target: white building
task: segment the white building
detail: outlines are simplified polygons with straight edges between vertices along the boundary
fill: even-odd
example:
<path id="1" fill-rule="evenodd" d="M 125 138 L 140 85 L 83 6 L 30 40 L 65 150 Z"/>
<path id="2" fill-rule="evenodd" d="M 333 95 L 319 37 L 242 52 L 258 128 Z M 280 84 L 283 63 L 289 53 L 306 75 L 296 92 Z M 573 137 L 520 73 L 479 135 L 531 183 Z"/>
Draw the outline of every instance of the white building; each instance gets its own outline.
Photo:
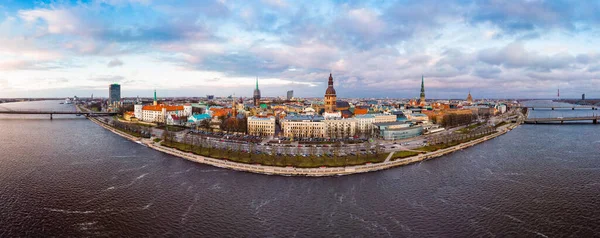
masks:
<path id="1" fill-rule="evenodd" d="M 506 112 L 507 110 L 507 106 L 503 104 L 496 104 L 495 107 L 498 113 L 502 114 Z"/>
<path id="2" fill-rule="evenodd" d="M 145 106 L 137 104 L 134 107 L 134 112 L 135 116 L 138 120 L 146 122 L 159 123 L 164 123 L 168 115 L 176 115 L 177 117 L 190 116 L 192 115 L 192 105 L 188 104 L 182 106 L 168 105 L 161 104 L 155 105 L 147 105 Z"/>
<path id="3" fill-rule="evenodd" d="M 342 113 L 339 111 L 335 111 L 337 112 L 333 112 L 327 113 L 329 112 L 325 112 L 321 115 L 325 118 L 324 119 L 338 118 L 341 118 L 342 117 Z"/>
<path id="4" fill-rule="evenodd" d="M 373 123 L 375 123 L 375 118 L 373 114 L 365 114 L 363 115 L 358 115 L 353 118 L 356 120 L 356 130 L 355 128 L 356 133 L 363 134 L 368 134 L 372 133 L 374 128 Z"/>

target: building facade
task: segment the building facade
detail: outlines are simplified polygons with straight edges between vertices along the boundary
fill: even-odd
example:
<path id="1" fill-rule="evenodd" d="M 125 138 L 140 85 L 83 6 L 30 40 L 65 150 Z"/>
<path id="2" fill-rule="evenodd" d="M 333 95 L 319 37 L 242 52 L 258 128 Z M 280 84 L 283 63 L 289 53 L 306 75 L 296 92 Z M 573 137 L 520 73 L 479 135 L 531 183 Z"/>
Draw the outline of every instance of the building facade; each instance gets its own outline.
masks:
<path id="1" fill-rule="evenodd" d="M 275 133 L 275 117 L 271 116 L 271 117 L 264 118 L 258 117 L 248 117 L 247 122 L 247 126 L 248 134 L 256 136 L 273 136 Z"/>
<path id="2" fill-rule="evenodd" d="M 423 132 L 423 127 L 419 126 L 414 126 L 416 127 L 410 127 L 398 129 L 390 129 L 382 131 L 381 137 L 385 140 L 397 140 L 406 139 L 418 136 L 422 134 Z"/>
<path id="3" fill-rule="evenodd" d="M 353 118 L 356 120 L 356 127 L 355 132 L 358 134 L 365 135 L 369 135 L 373 132 L 374 126 L 373 128 L 373 123 L 375 123 L 375 118 L 374 114 L 366 114 L 362 115 L 358 115 Z"/>
<path id="4" fill-rule="evenodd" d="M 374 125 L 379 136 L 385 140 L 394 140 L 405 139 L 415 137 L 421 135 L 423 132 L 423 127 L 419 126 L 415 126 L 411 123 L 397 122 L 386 122 L 384 123 L 375 123 Z"/>
<path id="5" fill-rule="evenodd" d="M 326 90 L 324 98 L 324 108 L 326 113 L 333 113 L 336 109 L 336 92 L 333 85 L 333 78 L 331 73 L 328 80 L 328 87 Z"/>
<path id="6" fill-rule="evenodd" d="M 281 128 L 284 137 L 295 138 L 321 138 L 325 137 L 325 127 L 324 118 L 320 116 L 289 116 L 281 120 Z"/>
<path id="7" fill-rule="evenodd" d="M 289 90 L 288 92 L 287 90 L 287 100 L 292 100 L 293 99 L 293 95 L 294 91 L 293 90 Z"/>
<path id="8" fill-rule="evenodd" d="M 159 105 L 148 105 L 144 106 L 137 103 L 134 107 L 134 111 L 135 117 L 142 121 L 146 122 L 157 123 L 164 123 L 168 115 L 174 115 L 178 117 L 188 116 L 192 116 L 192 106 L 189 104 L 179 106 L 171 105 L 157 104 Z"/>
<path id="9" fill-rule="evenodd" d="M 357 125 L 357 120 L 353 119 L 336 119 L 324 120 L 325 128 L 325 137 L 334 138 L 345 138 L 354 136 Z"/>
<path id="10" fill-rule="evenodd" d="M 389 114 L 372 114 L 374 117 L 374 123 L 392 122 L 398 121 L 397 120 L 397 115 Z"/>

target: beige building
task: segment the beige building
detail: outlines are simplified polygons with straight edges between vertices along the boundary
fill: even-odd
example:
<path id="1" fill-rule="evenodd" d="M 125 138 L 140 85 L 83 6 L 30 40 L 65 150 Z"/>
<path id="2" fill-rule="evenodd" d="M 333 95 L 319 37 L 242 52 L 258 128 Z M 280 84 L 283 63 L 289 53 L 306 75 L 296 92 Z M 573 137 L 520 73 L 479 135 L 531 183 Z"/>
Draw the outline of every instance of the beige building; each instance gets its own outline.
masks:
<path id="1" fill-rule="evenodd" d="M 325 136 L 325 125 L 323 117 L 319 116 L 291 116 L 285 118 L 281 120 L 281 128 L 284 137 L 295 138 L 321 138 Z"/>
<path id="2" fill-rule="evenodd" d="M 258 136 L 273 136 L 275 133 L 275 117 L 270 116 L 272 117 L 265 118 L 257 117 L 248 117 L 247 122 L 247 124 L 248 134 Z"/>
<path id="3" fill-rule="evenodd" d="M 325 125 L 325 132 L 326 130 L 325 136 L 331 138 L 345 138 L 354 136 L 356 132 L 357 124 L 357 120 L 353 118 L 348 119 L 330 119 L 324 121 Z"/>
<path id="4" fill-rule="evenodd" d="M 374 123 L 392 122 L 394 122 L 397 120 L 397 116 L 396 115 L 388 114 L 373 114 L 374 116 Z"/>

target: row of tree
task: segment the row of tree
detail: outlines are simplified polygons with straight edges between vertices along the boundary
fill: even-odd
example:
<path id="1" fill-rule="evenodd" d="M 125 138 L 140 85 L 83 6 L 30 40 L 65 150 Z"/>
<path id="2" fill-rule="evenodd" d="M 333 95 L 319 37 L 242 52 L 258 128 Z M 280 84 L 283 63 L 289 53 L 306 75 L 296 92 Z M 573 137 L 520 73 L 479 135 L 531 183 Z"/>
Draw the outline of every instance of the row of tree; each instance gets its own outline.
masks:
<path id="1" fill-rule="evenodd" d="M 470 113 L 468 114 L 458 114 L 452 113 L 450 114 L 445 114 L 442 118 L 441 126 L 447 128 L 460 126 L 469 124 L 476 120 L 477 118 L 476 116 Z"/>
<path id="2" fill-rule="evenodd" d="M 145 138 L 150 138 L 152 133 L 152 129 L 150 127 L 138 125 L 138 124 L 127 123 L 121 122 L 117 120 L 113 120 L 109 122 L 113 127 L 126 131 L 138 134 Z"/>
<path id="3" fill-rule="evenodd" d="M 435 136 L 429 139 L 428 143 L 431 145 L 446 144 L 455 142 L 459 142 L 469 140 L 480 137 L 484 135 L 487 135 L 496 131 L 495 127 L 484 126 L 470 131 L 469 133 L 461 134 L 455 133 Z"/>

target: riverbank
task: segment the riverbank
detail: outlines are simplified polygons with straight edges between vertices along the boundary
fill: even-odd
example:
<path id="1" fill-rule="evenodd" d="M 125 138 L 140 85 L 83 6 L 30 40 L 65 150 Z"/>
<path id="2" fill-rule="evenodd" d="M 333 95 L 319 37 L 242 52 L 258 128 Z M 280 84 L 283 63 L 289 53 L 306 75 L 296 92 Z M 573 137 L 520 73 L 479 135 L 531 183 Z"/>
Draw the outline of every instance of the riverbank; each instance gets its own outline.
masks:
<path id="1" fill-rule="evenodd" d="M 391 161 L 387 160 L 383 162 L 379 163 L 360 165 L 342 167 L 306 168 L 282 167 L 239 163 L 231 161 L 207 157 L 191 153 L 186 152 L 160 145 L 151 139 L 144 139 L 132 136 L 128 134 L 115 129 L 95 118 L 88 118 L 93 122 L 108 130 L 125 138 L 145 145 L 155 150 L 195 162 L 211 165 L 217 167 L 230 169 L 240 171 L 271 175 L 294 176 L 311 176 L 315 177 L 324 176 L 336 176 L 377 171 L 410 164 L 439 157 L 486 141 L 497 137 L 504 134 L 518 126 L 518 124 L 512 124 L 500 129 L 495 133 L 454 146 L 447 148 Z"/>

